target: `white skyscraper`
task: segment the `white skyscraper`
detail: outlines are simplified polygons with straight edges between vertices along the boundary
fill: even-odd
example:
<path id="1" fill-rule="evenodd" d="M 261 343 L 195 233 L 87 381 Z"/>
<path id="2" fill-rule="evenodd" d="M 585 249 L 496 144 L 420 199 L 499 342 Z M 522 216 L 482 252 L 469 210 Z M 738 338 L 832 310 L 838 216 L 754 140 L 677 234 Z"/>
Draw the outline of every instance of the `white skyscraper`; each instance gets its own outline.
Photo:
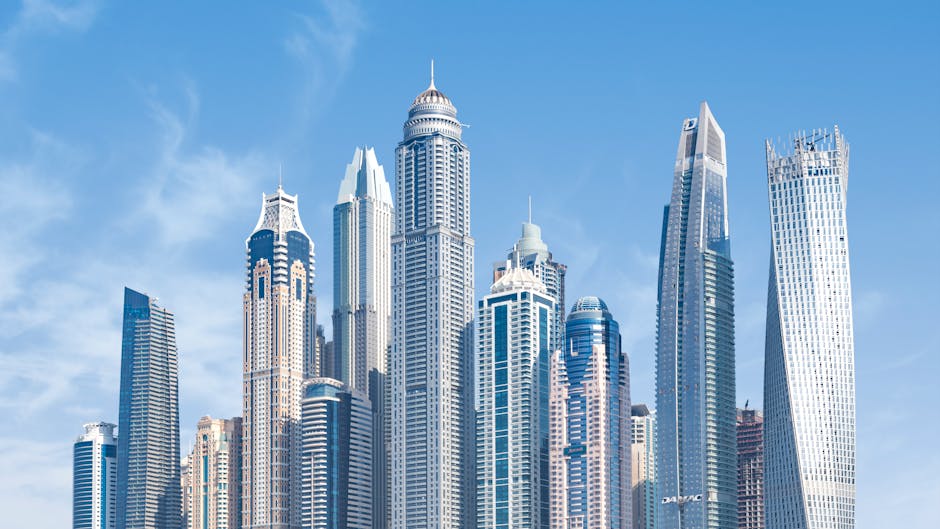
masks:
<path id="1" fill-rule="evenodd" d="M 831 132 L 823 130 L 797 135 L 780 151 L 767 141 L 767 162 L 772 240 L 772 251 L 768 297 L 765 363 L 765 459 L 764 482 L 766 527 L 777 529 L 852 529 L 855 524 L 855 400 L 853 331 L 846 209 L 849 148 L 837 127 Z"/>
<path id="2" fill-rule="evenodd" d="M 84 424 L 85 432 L 74 442 L 73 450 L 73 529 L 112 529 L 116 528 L 117 448 L 117 440 L 113 433 L 116 425 L 103 422 Z"/>
<path id="3" fill-rule="evenodd" d="M 545 287 L 531 271 L 521 268 L 512 268 L 492 285 L 490 293 L 480 301 L 477 340 L 479 375 L 479 404 L 477 415 L 477 527 L 481 529 L 549 529 L 549 446 L 550 348 L 555 332 L 554 301 L 547 293 Z"/>
<path id="4" fill-rule="evenodd" d="M 386 431 L 389 427 L 386 398 L 387 356 L 390 334 L 391 300 L 391 252 L 392 198 L 383 167 L 379 165 L 373 149 L 356 148 L 352 163 L 348 164 L 333 211 L 334 235 L 334 254 L 333 369 L 327 372 L 369 396 L 373 411 L 372 496 L 374 500 L 372 515 L 376 529 L 387 529 L 387 454 Z"/>
<path id="5" fill-rule="evenodd" d="M 314 273 L 314 247 L 301 222 L 296 196 L 288 195 L 279 187 L 275 194 L 263 196 L 263 207 L 257 224 L 247 241 L 247 282 L 243 302 L 244 317 L 243 446 L 243 484 L 242 520 L 244 529 L 300 529 L 300 440 L 301 392 L 303 381 L 316 371 Z"/>
<path id="6" fill-rule="evenodd" d="M 475 495 L 474 371 L 472 333 L 474 298 L 474 242 L 470 234 L 470 152 L 461 139 L 461 125 L 452 102 L 434 86 L 433 72 L 430 87 L 415 98 L 403 128 L 404 136 L 396 150 L 396 186 L 395 227 L 392 242 L 392 281 L 393 331 L 390 368 L 392 469 L 390 505 L 393 529 L 469 529 L 474 525 Z"/>

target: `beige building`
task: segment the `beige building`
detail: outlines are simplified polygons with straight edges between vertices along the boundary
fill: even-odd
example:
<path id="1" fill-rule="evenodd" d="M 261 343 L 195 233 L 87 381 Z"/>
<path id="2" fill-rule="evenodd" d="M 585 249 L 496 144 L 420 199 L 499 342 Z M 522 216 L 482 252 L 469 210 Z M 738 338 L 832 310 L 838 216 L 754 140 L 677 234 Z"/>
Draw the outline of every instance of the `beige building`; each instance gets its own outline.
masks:
<path id="1" fill-rule="evenodd" d="M 637 404 L 632 406 L 631 412 L 632 420 L 632 442 L 631 446 L 632 464 L 632 478 L 631 482 L 633 495 L 632 524 L 633 529 L 655 529 L 655 513 L 657 505 L 655 494 L 655 412 L 648 409 L 645 404 Z"/>
<path id="2" fill-rule="evenodd" d="M 189 504 L 184 506 L 184 511 L 188 505 L 187 529 L 239 529 L 242 523 L 241 512 L 241 481 L 242 421 L 240 417 L 230 419 L 213 419 L 206 415 L 199 421 L 192 451 L 188 458 L 188 483 L 184 488 L 184 499 Z"/>

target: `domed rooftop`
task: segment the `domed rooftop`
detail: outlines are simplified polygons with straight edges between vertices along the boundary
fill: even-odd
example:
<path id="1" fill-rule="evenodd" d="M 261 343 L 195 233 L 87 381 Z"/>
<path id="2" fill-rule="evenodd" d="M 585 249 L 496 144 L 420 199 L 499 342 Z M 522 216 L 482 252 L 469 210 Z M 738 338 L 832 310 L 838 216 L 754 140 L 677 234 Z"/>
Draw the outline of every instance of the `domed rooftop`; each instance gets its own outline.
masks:
<path id="1" fill-rule="evenodd" d="M 509 270 L 497 281 L 491 286 L 491 293 L 505 292 L 520 289 L 529 289 L 544 293 L 546 288 L 541 281 L 529 270 L 521 267 L 514 267 Z"/>
<path id="2" fill-rule="evenodd" d="M 586 296 L 578 299 L 574 305 L 573 305 L 570 313 L 586 311 L 608 311 L 608 307 L 604 301 L 598 297 L 594 296 Z"/>
<path id="3" fill-rule="evenodd" d="M 448 97 L 436 88 L 433 83 L 433 78 L 428 89 L 419 94 L 412 103 L 412 106 L 423 104 L 443 104 L 453 106 L 453 104 Z"/>

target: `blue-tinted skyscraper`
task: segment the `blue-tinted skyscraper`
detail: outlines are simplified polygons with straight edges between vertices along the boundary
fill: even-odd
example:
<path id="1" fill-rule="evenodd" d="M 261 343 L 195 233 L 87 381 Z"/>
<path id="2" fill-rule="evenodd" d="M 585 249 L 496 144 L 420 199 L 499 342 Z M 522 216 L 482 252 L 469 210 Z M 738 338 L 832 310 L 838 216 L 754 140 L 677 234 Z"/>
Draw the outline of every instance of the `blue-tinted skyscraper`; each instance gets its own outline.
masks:
<path id="1" fill-rule="evenodd" d="M 73 529 L 114 529 L 116 525 L 117 457 L 116 439 L 114 435 L 115 424 L 100 422 L 84 424 L 85 432 L 76 441 L 73 448 Z"/>
<path id="2" fill-rule="evenodd" d="M 737 524 L 736 481 L 736 436 L 733 271 L 727 209 L 727 165 L 724 134 L 704 101 L 698 117 L 684 120 L 676 159 L 671 200 L 665 208 L 659 271 L 656 384 L 657 444 L 656 469 L 660 500 L 657 522 L 662 529 L 698 528 L 733 529 Z"/>
<path id="3" fill-rule="evenodd" d="M 300 467 L 302 478 L 302 527 L 321 529 L 373 529 L 372 407 L 366 394 L 336 380 L 328 378 L 312 378 L 305 383 L 302 396 L 302 462 Z"/>
<path id="4" fill-rule="evenodd" d="M 632 524 L 631 449 L 631 409 L 629 391 L 629 365 L 627 355 L 622 352 L 618 323 L 613 319 L 604 302 L 596 297 L 583 297 L 574 304 L 567 319 L 565 349 L 554 353 L 551 368 L 550 427 L 551 501 L 551 529 L 630 529 Z"/>
<path id="5" fill-rule="evenodd" d="M 178 529 L 181 522 L 180 460 L 178 401 L 178 362 L 173 314 L 156 304 L 156 299 L 125 287 L 122 350 L 118 450 L 117 529 Z"/>
<path id="6" fill-rule="evenodd" d="M 545 287 L 531 271 L 521 268 L 511 268 L 492 285 L 490 293 L 479 302 L 477 342 L 479 372 L 477 424 L 477 527 L 481 529 L 549 529 L 549 387 L 550 349 L 554 334 L 555 312 L 554 301 L 547 293 Z"/>

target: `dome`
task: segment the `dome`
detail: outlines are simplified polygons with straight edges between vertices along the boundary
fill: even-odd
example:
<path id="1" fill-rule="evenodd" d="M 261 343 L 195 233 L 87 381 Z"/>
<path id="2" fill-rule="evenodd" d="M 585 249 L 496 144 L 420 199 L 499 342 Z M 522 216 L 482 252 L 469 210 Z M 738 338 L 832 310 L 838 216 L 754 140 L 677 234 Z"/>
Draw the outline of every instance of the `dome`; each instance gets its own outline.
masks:
<path id="1" fill-rule="evenodd" d="M 545 288 L 543 284 L 532 272 L 527 269 L 519 267 L 515 267 L 510 269 L 497 281 L 491 286 L 491 293 L 505 292 L 520 289 L 528 289 L 543 293 L 545 292 Z"/>
<path id="2" fill-rule="evenodd" d="M 572 306 L 571 313 L 587 311 L 608 311 L 608 307 L 604 301 L 598 297 L 592 296 L 586 296 L 578 299 L 576 303 Z"/>
<path id="3" fill-rule="evenodd" d="M 432 81 L 431 86 L 416 97 L 412 104 L 414 106 L 424 104 L 442 104 L 452 106 L 454 106 L 447 96 L 435 88 Z"/>

